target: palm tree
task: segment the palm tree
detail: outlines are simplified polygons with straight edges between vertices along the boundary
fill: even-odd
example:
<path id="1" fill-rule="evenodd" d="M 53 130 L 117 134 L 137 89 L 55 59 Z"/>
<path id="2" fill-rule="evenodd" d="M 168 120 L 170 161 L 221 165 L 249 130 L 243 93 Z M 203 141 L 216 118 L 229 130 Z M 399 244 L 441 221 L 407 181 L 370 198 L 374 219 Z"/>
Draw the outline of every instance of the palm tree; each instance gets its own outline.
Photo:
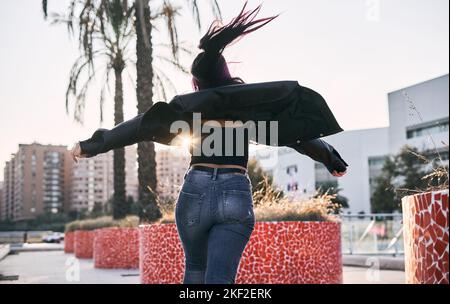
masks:
<path id="1" fill-rule="evenodd" d="M 152 65 L 153 59 L 153 50 L 150 44 L 152 28 L 150 24 L 150 13 L 148 1 L 136 0 L 135 5 L 136 52 L 137 57 L 136 68 L 137 74 L 136 85 L 137 107 L 139 114 L 144 112 L 153 105 L 153 84 L 154 74 Z M 138 169 L 139 191 L 138 205 L 139 207 L 139 217 L 143 220 L 148 221 L 155 220 L 163 216 L 157 205 L 157 201 L 154 196 L 154 192 L 148 190 L 155 189 L 157 185 L 156 172 L 156 156 L 154 142 L 142 142 L 138 144 Z"/>
<path id="2" fill-rule="evenodd" d="M 167 99 L 166 85 L 176 92 L 175 87 L 168 76 L 154 64 L 154 45 L 152 41 L 152 30 L 155 26 L 156 21 L 163 19 L 169 34 L 170 44 L 160 44 L 156 46 L 170 48 L 172 58 L 156 55 L 157 59 L 174 66 L 183 72 L 188 73 L 187 69 L 179 62 L 179 53 L 184 52 L 190 54 L 189 50 L 179 43 L 176 21 L 180 8 L 175 6 L 168 0 L 163 0 L 161 6 L 155 9 L 152 15 L 148 0 L 135 0 L 134 6 L 128 7 L 128 1 L 124 0 L 109 1 L 105 0 L 71 0 L 68 17 L 62 18 L 58 15 L 54 15 L 54 22 L 65 22 L 70 33 L 73 34 L 73 26 L 76 7 L 81 6 L 81 12 L 79 16 L 80 24 L 79 44 L 84 53 L 73 66 L 66 101 L 67 108 L 70 92 L 76 97 L 75 111 L 74 116 L 77 121 L 82 122 L 82 115 L 84 110 L 86 93 L 94 74 L 90 69 L 88 80 L 79 93 L 77 89 L 78 79 L 82 70 L 93 65 L 93 57 L 107 54 L 100 52 L 94 51 L 92 46 L 95 30 L 89 28 L 89 24 L 95 24 L 98 18 L 103 16 L 104 7 L 111 2 L 121 8 L 124 17 L 128 18 L 126 33 L 122 33 L 127 39 L 127 46 L 132 33 L 128 31 L 129 21 L 134 14 L 134 25 L 136 37 L 136 59 L 137 81 L 136 89 L 138 114 L 143 113 L 153 105 L 153 90 L 155 86 L 163 99 Z M 155 196 L 155 191 L 157 183 L 156 174 L 155 147 L 152 142 L 144 142 L 138 144 L 139 207 L 141 220 L 152 221 L 162 217 Z M 125 185 L 125 174 L 120 174 L 124 162 L 123 149 L 114 150 L 114 187 L 115 191 L 113 209 L 119 211 L 118 217 L 124 217 L 120 202 L 124 202 L 125 192 L 124 187 L 119 189 L 116 197 L 116 185 Z M 128 57 L 123 56 L 127 49 L 121 50 L 124 67 L 120 69 L 119 60 L 115 70 L 112 64 L 107 65 L 113 68 L 116 79 L 115 122 L 123 121 L 123 99 L 122 84 L 120 75 L 128 62 Z M 193 16 L 199 29 L 201 29 L 200 12 L 197 0 L 186 0 L 192 10 Z M 100 98 L 101 120 L 103 120 L 103 107 L 105 87 L 109 81 L 110 70 L 106 70 L 106 82 L 102 88 Z M 221 12 L 217 0 L 208 0 L 216 18 L 221 19 Z M 45 18 L 47 17 L 47 0 L 43 0 L 42 5 Z M 104 32 L 100 31 L 100 40 L 109 41 L 105 37 Z M 87 12 L 99 10 L 99 14 L 91 14 Z M 121 56 L 108 56 L 110 60 Z M 116 164 L 118 170 L 116 175 Z"/>
<path id="3" fill-rule="evenodd" d="M 66 24 L 70 35 L 74 35 L 74 25 L 78 31 L 78 42 L 81 53 L 80 57 L 76 60 L 71 69 L 69 83 L 66 94 L 66 111 L 69 112 L 70 100 L 74 97 L 74 117 L 77 122 L 82 123 L 86 101 L 86 95 L 91 84 L 100 71 L 104 72 L 105 80 L 100 95 L 100 120 L 103 121 L 103 107 L 105 90 L 108 86 L 111 74 L 113 74 L 115 86 L 114 95 L 114 121 L 115 125 L 119 124 L 124 121 L 123 104 L 123 84 L 122 73 L 126 67 L 129 60 L 128 52 L 129 44 L 134 36 L 134 31 L 132 19 L 134 9 L 128 6 L 127 1 L 119 0 L 71 0 L 67 15 L 53 14 L 53 23 L 61 23 Z M 114 181 L 113 218 L 118 219 L 126 217 L 125 165 L 125 149 L 114 149 Z M 45 16 L 47 11 L 46 7 L 47 1 L 43 1 L 43 7 Z M 98 63 L 102 68 L 96 69 Z"/>
<path id="4" fill-rule="evenodd" d="M 180 45 L 178 38 L 177 28 L 175 23 L 179 8 L 175 7 L 170 1 L 164 1 L 161 7 L 152 15 L 148 0 L 135 0 L 135 16 L 136 42 L 137 68 L 137 88 L 136 88 L 138 104 L 137 103 L 138 113 L 143 113 L 153 105 L 153 84 L 155 83 L 161 90 L 164 100 L 166 96 L 164 86 L 170 83 L 170 79 L 160 70 L 154 73 L 153 55 L 152 30 L 155 21 L 164 18 L 170 39 L 170 47 L 173 59 L 169 62 L 174 65 L 182 71 L 187 72 L 185 68 L 179 63 L 179 55 L 180 51 L 189 51 Z M 161 213 L 157 205 L 154 189 L 156 189 L 157 184 L 156 173 L 155 148 L 153 142 L 144 142 L 138 144 L 138 158 L 139 194 L 140 218 L 147 221 L 152 221 L 161 217 Z M 192 9 L 194 17 L 200 30 L 201 29 L 200 14 L 197 2 L 196 0 L 186 0 Z M 212 10 L 217 18 L 221 18 L 220 8 L 216 0 L 212 0 Z"/>

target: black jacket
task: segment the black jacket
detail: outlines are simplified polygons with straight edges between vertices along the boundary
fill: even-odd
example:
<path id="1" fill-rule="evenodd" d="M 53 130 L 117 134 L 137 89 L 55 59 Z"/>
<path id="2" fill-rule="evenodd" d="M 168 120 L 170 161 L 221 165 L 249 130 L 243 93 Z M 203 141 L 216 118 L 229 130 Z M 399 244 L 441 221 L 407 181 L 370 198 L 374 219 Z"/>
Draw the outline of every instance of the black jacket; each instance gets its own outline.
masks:
<path id="1" fill-rule="evenodd" d="M 343 131 L 337 122 L 322 96 L 310 89 L 301 86 L 295 81 L 282 81 L 263 83 L 235 85 L 227 86 L 176 96 L 169 103 L 161 102 L 157 103 L 144 113 L 120 124 L 110 130 L 104 129 L 97 130 L 90 139 L 80 142 L 82 152 L 89 157 L 115 149 L 134 144 L 143 141 L 153 141 L 169 146 L 177 134 L 170 134 L 170 127 L 173 122 L 181 120 L 192 123 L 192 113 L 201 113 L 203 119 L 222 119 L 245 122 L 250 121 L 278 121 L 278 143 L 271 143 L 266 139 L 265 144 L 291 147 L 300 153 L 324 164 L 330 172 L 336 171 L 344 172 L 348 166 L 336 150 L 330 145 L 319 138 Z"/>

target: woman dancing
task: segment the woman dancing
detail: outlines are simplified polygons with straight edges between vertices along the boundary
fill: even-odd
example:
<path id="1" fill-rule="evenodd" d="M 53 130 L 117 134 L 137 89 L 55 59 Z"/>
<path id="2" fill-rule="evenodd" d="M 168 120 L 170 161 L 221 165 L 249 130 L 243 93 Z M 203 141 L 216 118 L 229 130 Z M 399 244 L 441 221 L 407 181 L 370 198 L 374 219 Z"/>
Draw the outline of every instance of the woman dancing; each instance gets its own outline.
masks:
<path id="1" fill-rule="evenodd" d="M 78 142 L 71 151 L 75 160 L 80 157 L 89 157 L 144 140 L 148 140 L 168 144 L 173 137 L 169 135 L 170 124 L 181 118 L 188 119 L 186 113 L 198 112 L 216 120 L 209 127 L 225 134 L 229 127 L 225 118 L 241 118 L 245 120 L 275 120 L 279 123 L 278 138 L 282 145 L 291 147 L 299 152 L 325 164 L 332 175 L 339 177 L 345 175 L 347 165 L 334 148 L 318 138 L 342 131 L 320 95 L 293 82 L 285 82 L 245 85 L 243 79 L 231 76 L 225 59 L 222 54 L 225 48 L 233 42 L 271 22 L 275 17 L 255 20 L 261 6 L 246 12 L 245 5 L 240 14 L 224 27 L 214 22 L 198 46 L 202 51 L 192 63 L 193 87 L 197 93 L 178 96 L 170 103 L 158 103 L 147 112 L 117 126 L 111 130 L 99 129 L 89 140 Z M 247 171 L 248 147 L 251 136 L 246 132 L 234 132 L 232 137 L 222 136 L 219 142 L 204 144 L 207 139 L 203 134 L 189 145 L 192 156 L 190 167 L 185 176 L 183 185 L 178 197 L 175 214 L 177 228 L 185 254 L 185 265 L 184 284 L 213 284 L 234 283 L 241 257 L 254 228 L 255 218 L 253 210 L 252 189 Z M 200 119 L 200 123 L 207 127 L 209 121 Z M 234 129 L 243 128 L 234 124 Z M 244 138 L 239 138 L 238 134 L 244 134 Z M 195 123 L 195 117 L 189 124 Z M 242 139 L 244 144 L 239 146 Z"/>

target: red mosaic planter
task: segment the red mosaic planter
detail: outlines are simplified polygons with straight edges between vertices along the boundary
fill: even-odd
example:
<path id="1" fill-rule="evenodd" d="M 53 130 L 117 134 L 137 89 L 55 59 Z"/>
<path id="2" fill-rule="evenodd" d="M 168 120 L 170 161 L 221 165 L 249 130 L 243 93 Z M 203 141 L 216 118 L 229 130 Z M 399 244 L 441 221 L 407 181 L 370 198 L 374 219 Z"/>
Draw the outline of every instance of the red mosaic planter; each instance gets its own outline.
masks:
<path id="1" fill-rule="evenodd" d="M 93 249 L 94 235 L 95 235 L 94 231 L 84 231 L 78 230 L 80 231 L 75 231 L 74 244 L 74 250 L 75 256 L 76 258 L 85 259 L 89 259 L 93 258 Z"/>
<path id="2" fill-rule="evenodd" d="M 405 259 L 405 265 L 406 283 L 417 284 L 449 284 L 449 217 L 448 198 L 449 190 L 446 191 L 426 193 L 405 197 L 402 202 L 403 212 Z"/>
<path id="3" fill-rule="evenodd" d="M 74 253 L 74 232 L 68 232 L 64 234 L 64 252 L 67 253 Z"/>
<path id="4" fill-rule="evenodd" d="M 94 248 L 94 268 L 111 269 L 135 269 L 139 268 L 139 247 L 138 228 L 105 228 L 103 229 L 99 229 L 95 231 Z"/>
<path id="5" fill-rule="evenodd" d="M 341 235 L 340 224 L 328 222 L 285 222 L 273 223 L 256 223 L 255 229 L 245 250 L 239 268 L 236 283 L 241 284 L 341 284 L 343 279 L 342 270 Z M 140 244 L 140 264 L 141 284 L 178 284 L 182 282 L 184 269 L 184 255 L 174 223 L 166 225 L 155 225 L 141 226 L 139 230 Z"/>

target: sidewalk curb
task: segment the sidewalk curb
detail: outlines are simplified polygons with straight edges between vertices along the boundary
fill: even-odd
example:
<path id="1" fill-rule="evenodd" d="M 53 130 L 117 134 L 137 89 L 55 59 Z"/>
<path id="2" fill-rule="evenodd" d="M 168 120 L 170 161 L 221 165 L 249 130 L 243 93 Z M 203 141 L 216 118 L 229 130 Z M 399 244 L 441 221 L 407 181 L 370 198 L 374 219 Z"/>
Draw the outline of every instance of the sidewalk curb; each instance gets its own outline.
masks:
<path id="1" fill-rule="evenodd" d="M 368 268 L 378 267 L 381 270 L 386 270 L 405 271 L 405 266 L 404 259 L 403 257 L 397 258 L 393 257 L 377 256 L 373 256 L 343 255 L 343 266 L 350 266 Z"/>
<path id="2" fill-rule="evenodd" d="M 8 244 L 4 245 L 0 245 L 0 261 L 6 257 L 10 252 L 10 245 Z"/>
<path id="3" fill-rule="evenodd" d="M 13 244 L 10 248 L 10 252 L 12 253 L 27 252 L 35 252 L 56 251 L 63 251 L 64 249 L 63 245 L 57 245 L 37 244 L 28 244 L 24 245 L 18 244 Z"/>

